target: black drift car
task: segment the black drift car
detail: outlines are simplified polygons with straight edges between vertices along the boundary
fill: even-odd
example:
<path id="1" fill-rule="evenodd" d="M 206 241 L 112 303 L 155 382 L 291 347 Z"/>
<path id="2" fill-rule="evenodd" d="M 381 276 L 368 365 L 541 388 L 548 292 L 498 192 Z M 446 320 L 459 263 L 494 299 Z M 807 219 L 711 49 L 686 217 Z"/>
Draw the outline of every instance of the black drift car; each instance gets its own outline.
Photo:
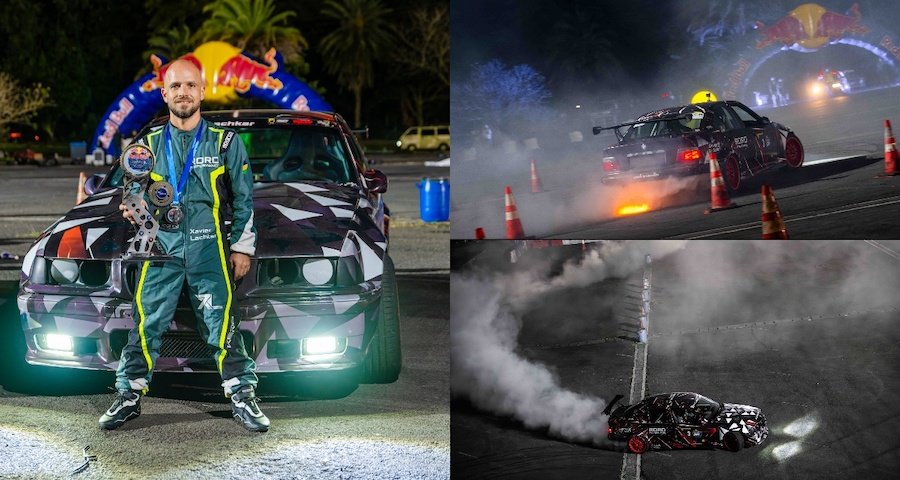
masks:
<path id="1" fill-rule="evenodd" d="M 790 129 L 757 114 L 749 108 L 737 101 L 714 101 L 663 109 L 642 115 L 635 121 L 608 127 L 594 127 L 592 132 L 596 135 L 605 130 L 614 130 L 618 144 L 605 148 L 603 156 L 604 183 L 639 181 L 675 175 L 709 174 L 708 152 L 715 152 L 727 188 L 733 192 L 740 190 L 741 180 L 784 165 L 801 167 L 804 157 L 803 144 Z"/>
<path id="2" fill-rule="evenodd" d="M 622 396 L 618 394 L 602 413 L 608 414 L 608 439 L 613 440 L 625 440 L 630 453 L 641 454 L 650 450 L 704 449 L 720 449 L 736 452 L 742 448 L 758 445 L 768 437 L 768 430 L 765 417 L 756 406 L 717 402 L 702 395 L 688 392 L 675 392 L 651 396 L 633 405 L 621 405 L 612 412 L 613 407 Z"/>

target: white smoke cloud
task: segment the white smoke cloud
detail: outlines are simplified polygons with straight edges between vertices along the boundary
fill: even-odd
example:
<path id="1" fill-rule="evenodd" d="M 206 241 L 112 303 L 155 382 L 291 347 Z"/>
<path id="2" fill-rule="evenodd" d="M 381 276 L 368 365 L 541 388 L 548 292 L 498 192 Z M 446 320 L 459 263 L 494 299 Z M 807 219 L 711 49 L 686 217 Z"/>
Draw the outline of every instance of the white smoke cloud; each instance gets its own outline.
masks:
<path id="1" fill-rule="evenodd" d="M 601 413 L 606 404 L 603 399 L 571 391 L 562 386 L 558 378 L 544 365 L 530 361 L 518 352 L 518 336 L 522 326 L 522 312 L 554 290 L 588 285 L 612 277 L 624 277 L 642 268 L 646 254 L 659 257 L 683 248 L 685 242 L 609 242 L 600 244 L 578 259 L 567 263 L 559 274 L 551 278 L 548 271 L 540 266 L 505 274 L 496 272 L 454 273 L 451 277 L 451 340 L 452 372 L 451 387 L 453 394 L 466 396 L 477 407 L 502 415 L 513 416 L 530 429 L 547 429 L 549 435 L 571 441 L 601 445 L 606 442 L 606 417 Z"/>

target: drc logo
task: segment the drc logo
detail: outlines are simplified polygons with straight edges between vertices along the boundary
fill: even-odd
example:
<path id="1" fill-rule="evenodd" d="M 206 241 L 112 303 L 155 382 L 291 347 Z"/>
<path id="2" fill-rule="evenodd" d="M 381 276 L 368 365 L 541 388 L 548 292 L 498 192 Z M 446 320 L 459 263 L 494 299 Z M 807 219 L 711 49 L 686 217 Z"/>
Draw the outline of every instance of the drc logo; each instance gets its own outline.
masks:
<path id="1" fill-rule="evenodd" d="M 194 159 L 192 166 L 192 168 L 213 168 L 219 166 L 219 156 L 202 156 Z"/>

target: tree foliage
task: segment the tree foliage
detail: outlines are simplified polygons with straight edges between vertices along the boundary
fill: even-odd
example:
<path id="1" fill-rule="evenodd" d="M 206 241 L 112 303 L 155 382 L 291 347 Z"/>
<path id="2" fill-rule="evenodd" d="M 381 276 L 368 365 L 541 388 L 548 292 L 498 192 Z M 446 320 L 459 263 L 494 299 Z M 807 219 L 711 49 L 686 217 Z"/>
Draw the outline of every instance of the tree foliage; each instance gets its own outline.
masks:
<path id="1" fill-rule="evenodd" d="M 294 11 L 277 12 L 273 0 L 219 0 L 205 5 L 202 11 L 211 15 L 203 24 L 198 36 L 205 41 L 218 40 L 229 42 L 237 47 L 250 52 L 261 59 L 269 48 L 276 48 L 288 62 L 299 60 L 303 50 L 308 47 L 308 42 L 298 29 L 290 25 L 290 20 L 297 15 Z"/>
<path id="2" fill-rule="evenodd" d="M 397 67 L 396 74 L 404 79 L 401 95 L 401 106 L 405 125 L 422 125 L 428 123 L 425 116 L 427 106 L 432 105 L 429 111 L 442 112 L 441 106 L 446 106 L 449 101 L 450 49 L 450 32 L 448 5 L 418 6 L 410 15 L 408 28 L 398 29 L 397 42 L 398 48 L 394 49 L 393 60 Z"/>
<path id="3" fill-rule="evenodd" d="M 452 122 L 457 131 L 469 132 L 477 129 L 482 124 L 489 124 L 495 131 L 500 130 L 510 131 L 521 127 L 528 118 L 540 117 L 544 111 L 550 94 L 545 85 L 545 78 L 531 67 L 524 64 L 508 67 L 498 60 L 493 60 L 485 64 L 477 64 L 473 66 L 469 78 L 460 84 L 453 86 L 452 111 Z"/>
<path id="4" fill-rule="evenodd" d="M 13 76 L 4 72 L 0 72 L 0 132 L 5 131 L 7 125 L 14 123 L 24 124 L 29 122 L 40 109 L 50 105 L 50 92 L 48 88 L 39 83 L 28 86 L 21 86 Z"/>
<path id="5" fill-rule="evenodd" d="M 326 61 L 325 71 L 336 76 L 338 85 L 351 91 L 355 97 L 354 126 L 361 126 L 362 106 L 362 90 L 374 84 L 374 64 L 385 56 L 395 40 L 395 33 L 390 21 L 391 9 L 383 5 L 380 0 L 328 0 L 321 11 L 322 15 L 335 24 L 331 31 L 320 40 L 321 52 Z"/>

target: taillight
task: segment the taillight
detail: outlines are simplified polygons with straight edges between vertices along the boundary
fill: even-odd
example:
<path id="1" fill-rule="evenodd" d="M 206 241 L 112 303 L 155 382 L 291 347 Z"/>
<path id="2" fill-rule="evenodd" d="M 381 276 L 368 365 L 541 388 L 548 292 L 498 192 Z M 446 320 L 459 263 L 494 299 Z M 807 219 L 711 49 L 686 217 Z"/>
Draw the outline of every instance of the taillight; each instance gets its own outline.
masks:
<path id="1" fill-rule="evenodd" d="M 608 434 L 611 434 L 613 430 L 611 427 L 608 427 Z"/>
<path id="2" fill-rule="evenodd" d="M 699 161 L 702 157 L 701 151 L 697 148 L 690 148 L 688 149 L 679 149 L 677 152 L 677 157 L 678 161 L 683 162 L 694 162 Z"/>
<path id="3" fill-rule="evenodd" d="M 602 162 L 604 171 L 609 172 L 617 170 L 617 165 L 615 161 L 614 157 L 604 157 Z"/>
<path id="4" fill-rule="evenodd" d="M 755 421 L 751 420 L 746 420 L 745 422 L 747 425 L 755 427 L 758 424 Z"/>

